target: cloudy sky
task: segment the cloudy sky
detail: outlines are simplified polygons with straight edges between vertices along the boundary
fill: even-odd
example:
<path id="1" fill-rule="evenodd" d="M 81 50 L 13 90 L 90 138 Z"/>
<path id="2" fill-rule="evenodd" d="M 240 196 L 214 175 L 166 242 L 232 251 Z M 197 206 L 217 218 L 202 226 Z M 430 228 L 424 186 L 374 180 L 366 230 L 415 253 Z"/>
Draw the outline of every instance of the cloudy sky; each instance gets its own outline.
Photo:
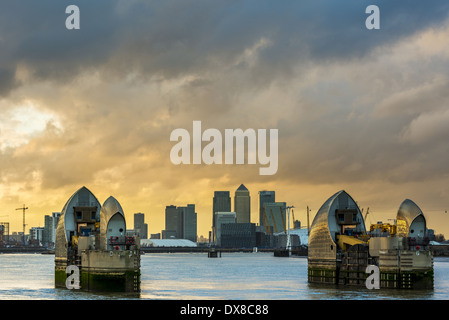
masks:
<path id="1" fill-rule="evenodd" d="M 22 231 L 22 214 L 16 208 L 27 205 L 27 228 L 44 225 L 44 215 L 61 210 L 68 198 L 81 186 L 87 186 L 102 203 L 112 194 L 123 206 L 131 229 L 133 212 L 145 212 L 150 234 L 163 230 L 165 205 L 197 204 L 198 234 L 206 236 L 211 227 L 213 190 L 229 190 L 233 194 L 241 183 L 247 185 L 252 197 L 252 221 L 258 222 L 258 190 L 275 190 L 277 199 L 295 206 L 295 217 L 306 223 L 306 206 L 312 208 L 311 219 L 326 199 L 343 188 L 364 208 L 370 207 L 369 223 L 394 218 L 401 202 L 407 198 L 414 200 L 426 214 L 429 227 L 449 235 L 449 171 L 449 4 L 447 0 L 370 1 L 350 0 L 337 1 L 201 0 L 105 0 L 87 1 L 23 0 L 0 2 L 0 221 L 11 221 L 11 231 Z M 274 176 L 260 176 L 259 165 L 173 165 L 170 160 L 170 133 L 178 127 L 191 131 L 193 120 L 201 120 L 203 128 L 279 129 L 279 169 Z M 365 9 L 370 3 L 380 7 L 380 30 L 367 30 Z M 80 8 L 80 30 L 67 30 L 65 9 L 72 3 Z"/>

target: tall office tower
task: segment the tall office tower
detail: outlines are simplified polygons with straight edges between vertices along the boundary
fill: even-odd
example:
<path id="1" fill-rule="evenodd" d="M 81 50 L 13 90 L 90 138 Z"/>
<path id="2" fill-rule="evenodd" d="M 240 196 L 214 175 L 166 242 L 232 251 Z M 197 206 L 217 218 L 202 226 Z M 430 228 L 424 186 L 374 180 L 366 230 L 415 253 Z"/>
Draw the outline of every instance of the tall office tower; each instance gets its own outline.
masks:
<path id="1" fill-rule="evenodd" d="M 135 233 L 139 235 L 141 239 L 148 239 L 148 225 L 144 222 L 145 216 L 143 213 L 135 213 L 134 216 L 134 229 Z"/>
<path id="2" fill-rule="evenodd" d="M 195 211 L 195 204 L 189 204 L 185 207 L 177 207 L 178 217 L 178 231 L 179 229 L 178 237 L 183 239 L 187 239 L 196 242 L 197 240 L 197 214 Z"/>
<path id="3" fill-rule="evenodd" d="M 230 192 L 228 191 L 214 191 L 213 205 L 212 220 L 212 242 L 215 242 L 215 229 L 216 223 L 215 214 L 218 212 L 230 212 L 231 210 L 231 203 Z"/>
<path id="4" fill-rule="evenodd" d="M 52 236 L 51 240 L 54 245 L 56 238 L 56 231 L 60 216 L 61 216 L 61 212 L 52 212 L 53 226 Z"/>
<path id="5" fill-rule="evenodd" d="M 44 218 L 44 228 L 43 241 L 42 241 L 44 246 L 48 248 L 52 248 L 54 243 L 52 242 L 53 234 L 53 217 L 49 215 L 45 215 Z"/>
<path id="6" fill-rule="evenodd" d="M 235 190 L 234 205 L 234 210 L 236 213 L 236 217 L 237 223 L 250 223 L 251 218 L 250 215 L 250 202 L 251 204 L 249 191 L 242 183 L 236 191 Z"/>
<path id="7" fill-rule="evenodd" d="M 275 202 L 275 191 L 259 191 L 259 225 L 261 226 L 265 226 L 264 220 L 265 222 L 264 214 L 264 210 L 263 212 L 264 207 L 264 203 L 269 202 Z M 268 213 L 265 214 L 268 215 Z"/>
<path id="8" fill-rule="evenodd" d="M 276 233 L 282 232 L 286 231 L 287 227 L 286 212 L 286 202 L 265 202 L 264 207 L 266 215 L 267 229 L 269 228 Z"/>
<path id="9" fill-rule="evenodd" d="M 47 248 L 54 248 L 54 246 L 56 235 L 56 230 L 59 219 L 59 218 L 61 214 L 60 212 L 52 212 L 52 215 L 45 215 L 44 218 L 44 230 L 42 242 Z"/>
<path id="10" fill-rule="evenodd" d="M 228 191 L 216 191 L 214 192 L 213 205 L 213 211 L 214 213 L 219 212 L 230 212 L 231 208 L 231 203 L 230 192 Z"/>
<path id="11" fill-rule="evenodd" d="M 165 213 L 165 229 L 163 233 L 163 238 L 180 238 L 178 234 L 179 233 L 178 228 L 178 212 L 177 207 L 173 205 L 168 205 L 170 206 L 166 206 Z"/>

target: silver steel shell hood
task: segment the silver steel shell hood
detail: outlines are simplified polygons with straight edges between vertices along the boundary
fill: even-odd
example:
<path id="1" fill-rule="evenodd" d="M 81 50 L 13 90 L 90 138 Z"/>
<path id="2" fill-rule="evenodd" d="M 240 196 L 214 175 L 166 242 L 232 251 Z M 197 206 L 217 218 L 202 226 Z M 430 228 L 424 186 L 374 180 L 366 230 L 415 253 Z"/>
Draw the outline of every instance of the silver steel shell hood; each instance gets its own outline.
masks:
<path id="1" fill-rule="evenodd" d="M 114 197 L 110 196 L 104 203 L 101 209 L 100 230 L 100 236 L 101 242 L 100 247 L 103 249 L 107 249 L 107 240 L 111 234 L 112 231 L 115 236 L 121 233 L 124 235 L 126 230 L 126 222 L 124 212 L 120 204 Z M 117 229 L 111 228 L 113 223 Z M 119 230 L 122 229 L 122 231 Z"/>
<path id="2" fill-rule="evenodd" d="M 336 236 L 340 231 L 340 227 L 337 222 L 336 213 L 339 210 L 353 210 L 356 214 L 357 232 L 366 232 L 365 225 L 362 214 L 357 204 L 349 194 L 345 191 L 341 190 L 330 197 L 321 207 L 315 216 L 311 226 L 309 234 L 308 251 L 309 259 L 335 259 L 337 253 Z"/>
<path id="3" fill-rule="evenodd" d="M 96 207 L 96 220 L 99 221 L 100 217 L 100 212 L 101 206 L 98 200 L 90 190 L 83 186 L 83 187 L 76 191 L 69 199 L 64 206 L 61 212 L 56 231 L 55 252 L 55 257 L 60 258 L 67 258 L 68 243 L 70 240 L 70 234 L 76 232 L 76 228 L 74 210 L 75 207 L 83 206 Z"/>
<path id="4" fill-rule="evenodd" d="M 409 199 L 405 199 L 402 203 L 399 208 L 397 215 L 398 236 L 409 237 L 424 237 L 426 232 L 426 220 L 424 215 L 422 211 L 415 202 Z"/>

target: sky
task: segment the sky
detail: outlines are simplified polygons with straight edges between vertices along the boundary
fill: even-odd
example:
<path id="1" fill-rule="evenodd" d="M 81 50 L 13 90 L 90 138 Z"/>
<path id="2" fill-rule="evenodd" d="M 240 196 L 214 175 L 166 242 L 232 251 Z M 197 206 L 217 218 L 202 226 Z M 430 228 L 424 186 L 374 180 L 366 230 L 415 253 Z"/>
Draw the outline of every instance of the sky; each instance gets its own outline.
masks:
<path id="1" fill-rule="evenodd" d="M 228 190 L 232 194 L 242 183 L 250 190 L 252 222 L 258 223 L 258 190 L 276 190 L 276 200 L 295 206 L 294 213 L 303 226 L 307 224 L 306 207 L 311 207 L 310 222 L 322 204 L 337 191 L 346 190 L 365 211 L 369 208 L 368 224 L 395 218 L 402 200 L 411 199 L 423 210 L 429 227 L 449 238 L 449 172 L 449 4 L 446 0 L 417 1 L 345 0 L 296 1 L 242 0 L 167 0 L 163 1 L 119 0 L 75 1 L 24 0 L 0 2 L 0 221 L 9 221 L 11 232 L 22 231 L 22 212 L 15 209 L 27 205 L 26 230 L 34 226 L 44 226 L 44 216 L 61 210 L 71 195 L 84 185 L 103 203 L 111 194 L 120 202 L 125 212 L 128 228 L 133 226 L 133 213 L 144 212 L 150 233 L 158 233 L 165 228 L 165 206 L 195 204 L 198 215 L 198 234 L 206 237 L 211 229 L 213 191 Z M 203 129 L 278 129 L 278 169 L 275 175 L 259 175 L 260 164 L 226 165 L 174 165 L 170 160 L 171 132 L 180 127 L 192 132 L 193 121 L 201 121 Z M 368 30 L 365 25 L 367 5 L 377 5 L 380 10 L 380 30 Z M 80 10 L 80 30 L 67 30 L 65 7 L 76 4 Z"/>

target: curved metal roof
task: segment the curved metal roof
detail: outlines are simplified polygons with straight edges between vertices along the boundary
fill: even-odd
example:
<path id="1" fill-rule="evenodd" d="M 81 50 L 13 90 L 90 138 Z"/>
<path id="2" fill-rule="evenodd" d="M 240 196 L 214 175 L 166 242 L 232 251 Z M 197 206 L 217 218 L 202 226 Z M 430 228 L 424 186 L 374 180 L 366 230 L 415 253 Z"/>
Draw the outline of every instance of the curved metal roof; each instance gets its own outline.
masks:
<path id="1" fill-rule="evenodd" d="M 117 213 L 120 213 L 124 218 L 124 213 L 122 208 L 119 202 L 112 196 L 110 196 L 104 203 L 101 209 L 101 214 L 100 221 L 109 221 L 111 217 Z"/>
<path id="2" fill-rule="evenodd" d="M 341 190 L 330 197 L 321 207 L 315 216 L 310 229 L 308 243 L 308 251 L 309 259 L 335 259 L 337 251 L 336 238 L 336 234 L 340 229 L 336 222 L 335 211 L 345 209 L 355 209 L 357 212 L 357 231 L 365 231 L 365 224 L 360 210 L 357 204 L 349 194 L 345 191 Z"/>
<path id="3" fill-rule="evenodd" d="M 99 214 L 101 206 L 98 200 L 90 190 L 84 186 L 77 190 L 68 200 L 64 206 L 61 212 L 56 231 L 55 248 L 55 257 L 67 257 L 67 246 L 69 234 L 75 226 L 74 218 L 73 207 L 80 206 L 93 206 L 97 207 L 97 221 L 100 217 Z"/>
<path id="4" fill-rule="evenodd" d="M 402 202 L 402 203 L 399 208 L 398 212 L 397 217 L 411 223 L 416 217 L 423 214 L 422 210 L 411 200 L 407 199 Z"/>
<path id="5" fill-rule="evenodd" d="M 101 209 L 100 220 L 100 234 L 101 248 L 106 248 L 107 238 L 107 230 L 108 224 L 110 220 L 114 215 L 119 214 L 122 216 L 125 224 L 125 231 L 126 229 L 126 221 L 124 213 L 122 208 L 119 202 L 111 195 L 104 203 Z"/>
<path id="6" fill-rule="evenodd" d="M 397 215 L 398 229 L 398 233 L 402 236 L 408 236 L 410 227 L 415 220 L 419 217 L 420 220 L 423 220 L 425 226 L 426 219 L 422 211 L 416 203 L 409 199 L 405 199 L 402 203 L 399 208 Z"/>

